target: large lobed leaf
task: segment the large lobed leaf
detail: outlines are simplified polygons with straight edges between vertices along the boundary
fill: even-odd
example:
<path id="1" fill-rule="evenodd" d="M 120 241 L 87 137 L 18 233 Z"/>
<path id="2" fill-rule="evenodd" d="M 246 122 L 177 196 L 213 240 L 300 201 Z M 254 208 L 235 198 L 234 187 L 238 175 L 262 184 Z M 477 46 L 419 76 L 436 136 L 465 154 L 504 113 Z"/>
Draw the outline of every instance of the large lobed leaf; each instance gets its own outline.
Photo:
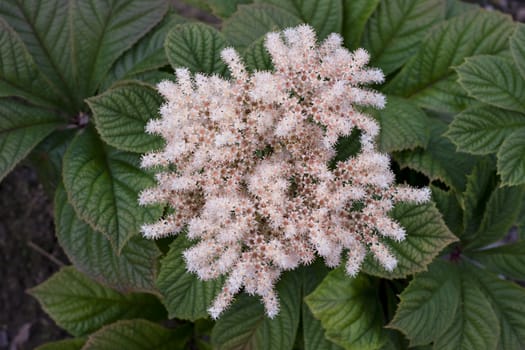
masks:
<path id="1" fill-rule="evenodd" d="M 164 0 L 151 0 L 146 2 L 139 0 L 120 1 L 116 0 L 74 0 L 70 2 L 71 12 L 72 62 L 74 66 L 74 74 L 75 84 L 83 98 L 93 95 L 118 57 L 159 22 L 165 14 L 168 8 L 168 2 Z"/>
<path id="2" fill-rule="evenodd" d="M 470 256 L 483 265 L 489 270 L 495 273 L 505 275 L 505 276 L 519 280 L 525 280 L 525 241 L 519 241 L 519 242 L 488 249 L 485 249 L 469 253 Z"/>
<path id="3" fill-rule="evenodd" d="M 29 292 L 39 301 L 43 308 L 55 321 L 61 327 L 76 336 L 84 335 L 92 332 L 107 324 L 117 320 L 138 317 L 153 319 L 159 319 L 163 317 L 165 312 L 161 304 L 154 296 L 145 294 L 132 294 L 124 295 L 94 282 L 80 273 L 72 267 L 65 267 L 43 283 L 33 288 Z"/>
<path id="4" fill-rule="evenodd" d="M 328 1 L 324 0 L 255 0 L 258 2 L 268 3 L 281 8 L 287 11 L 304 22 L 309 24 L 314 28 L 319 40 L 322 40 L 330 34 L 334 32 L 341 32 L 343 20 L 343 6 L 341 0 L 332 0 Z"/>
<path id="5" fill-rule="evenodd" d="M 382 309 L 377 299 L 377 284 L 373 283 L 368 277 L 361 275 L 355 278 L 351 278 L 345 274 L 344 269 L 338 268 L 330 273 L 316 289 L 305 300 L 314 316 L 321 321 L 327 338 L 337 344 L 349 350 L 357 349 L 364 350 L 380 349 L 385 341 L 383 330 L 383 318 Z"/>
<path id="6" fill-rule="evenodd" d="M 515 26 L 510 17 L 494 12 L 489 12 L 482 10 L 468 11 L 463 15 L 454 17 L 434 28 L 430 34 L 423 40 L 423 44 L 419 50 L 408 62 L 401 71 L 385 88 L 388 93 L 400 95 L 415 100 L 420 106 L 430 109 L 446 112 L 457 112 L 466 108 L 472 102 L 456 81 L 457 76 L 451 67 L 462 64 L 466 57 L 485 54 L 497 54 L 506 51 L 508 47 L 507 39 L 511 34 Z"/>
<path id="7" fill-rule="evenodd" d="M 380 67 L 385 74 L 390 74 L 405 63 L 417 50 L 421 41 L 434 25 L 445 19 L 445 3 L 441 0 L 390 0 L 380 2 L 378 8 L 367 23 L 362 42 L 364 48 L 368 49 L 371 55 L 371 65 Z"/>
<path id="8" fill-rule="evenodd" d="M 366 259 L 363 267 L 363 271 L 369 274 L 385 278 L 404 278 L 418 272 L 424 271 L 429 263 L 433 260 L 442 249 L 457 239 L 449 230 L 438 211 L 433 203 L 419 205 L 402 203 L 397 205 L 391 212 L 391 216 L 400 223 L 401 226 L 405 228 L 407 235 L 405 240 L 400 242 L 385 240 L 384 242 L 398 261 L 397 267 L 391 272 L 386 271 L 376 260 L 369 255 Z"/>
<path id="9" fill-rule="evenodd" d="M 430 138 L 425 149 L 418 148 L 412 151 L 404 151 L 393 154 L 395 159 L 402 167 L 408 167 L 418 171 L 424 174 L 432 181 L 437 180 L 441 181 L 458 192 L 463 192 L 466 185 L 466 174 L 471 173 L 477 159 L 467 154 L 460 154 L 455 151 L 455 146 L 443 135 L 446 131 L 447 125 L 443 122 L 437 119 L 428 119 L 428 125 L 430 132 Z"/>
<path id="10" fill-rule="evenodd" d="M 159 205 L 143 208 L 139 206 L 137 198 L 140 191 L 155 184 L 151 175 L 138 168 L 139 160 L 137 155 L 119 151 L 103 143 L 93 129 L 87 128 L 77 135 L 70 145 L 64 157 L 63 172 L 64 185 L 70 202 L 81 219 L 89 223 L 94 229 L 103 233 L 110 241 L 114 250 L 120 254 L 124 246 L 131 238 L 139 233 L 140 227 L 143 223 L 155 221 L 162 214 L 162 209 Z"/>
<path id="11" fill-rule="evenodd" d="M 356 1 L 354 0 L 343 0 L 343 20 L 342 33 L 344 40 L 345 46 L 351 49 L 357 49 L 360 45 L 362 36 L 367 22 L 376 9 L 381 0 Z"/>
<path id="12" fill-rule="evenodd" d="M 221 51 L 227 46 L 226 40 L 222 34 L 212 27 L 201 23 L 189 23 L 187 24 L 178 25 L 167 34 L 165 45 L 166 54 L 170 63 L 173 68 L 179 68 L 183 67 L 188 68 L 192 73 L 225 74 L 226 67 L 220 56 Z"/>
<path id="13" fill-rule="evenodd" d="M 254 4 L 250 5 L 239 5 L 238 10 L 229 18 L 223 22 L 223 27 L 222 31 L 229 43 L 240 49 L 244 49 L 253 42 L 262 37 L 271 31 L 275 31 L 289 27 L 293 27 L 301 23 L 301 19 L 295 16 L 289 12 L 278 7 L 268 4 Z"/>
<path id="14" fill-rule="evenodd" d="M 102 94 L 89 99 L 87 101 L 93 113 L 98 132 L 106 143 L 121 150 L 142 153 L 159 149 L 163 146 L 163 142 L 160 137 L 145 133 L 145 127 L 148 120 L 157 118 L 159 108 L 163 101 L 160 95 L 152 88 L 145 84 L 134 82 L 118 86 Z"/>
<path id="15" fill-rule="evenodd" d="M 510 39 L 510 47 L 512 56 L 515 63 L 520 72 L 523 79 L 525 79 L 525 24 L 518 24 L 514 33 Z"/>
<path id="16" fill-rule="evenodd" d="M 59 186 L 56 191 L 54 204 L 55 208 L 55 217 L 56 235 L 61 246 L 76 268 L 98 282 L 122 292 L 139 291 L 155 292 L 155 280 L 157 272 L 157 259 L 160 253 L 154 242 L 146 240 L 138 236 L 132 238 L 124 247 L 120 255 L 116 255 L 112 248 L 109 240 L 102 234 L 92 229 L 89 225 L 78 218 L 72 206 L 68 203 L 66 194 L 63 186 Z"/>
<path id="17" fill-rule="evenodd" d="M 301 282 L 298 271 L 293 271 L 285 274 L 277 285 L 277 291 L 279 296 L 280 306 L 279 314 L 271 320 L 265 313 L 263 305 L 258 298 L 244 294 L 240 296 L 234 304 L 218 319 L 212 332 L 212 343 L 217 350 L 249 349 L 266 350 L 280 349 L 285 350 L 291 350 L 293 347 L 300 319 L 301 301 Z"/>
<path id="18" fill-rule="evenodd" d="M 113 350 L 117 349 L 136 350 L 148 350 L 152 349 L 159 350 L 183 350 L 191 334 L 191 328 L 187 325 L 179 327 L 175 329 L 168 329 L 157 324 L 145 320 L 137 319 L 132 320 L 122 320 L 104 327 L 90 336 L 82 349 L 85 350 Z"/>
<path id="19" fill-rule="evenodd" d="M 25 158 L 30 151 L 51 132 L 64 122 L 61 117 L 52 112 L 25 104 L 15 100 L 4 99 L 0 99 L 0 181 L 20 161 Z"/>
<path id="20" fill-rule="evenodd" d="M 210 307 L 213 300 L 221 289 L 224 282 L 224 278 L 203 282 L 197 276 L 187 271 L 183 255 L 183 251 L 190 247 L 192 243 L 182 235 L 171 243 L 169 252 L 161 261 L 161 266 L 156 284 L 163 297 L 163 301 L 168 311 L 170 318 L 174 318 L 187 319 L 192 321 L 209 316 L 206 310 Z"/>
<path id="21" fill-rule="evenodd" d="M 403 151 L 401 150 L 413 149 L 417 147 L 425 147 L 429 137 L 429 132 L 427 122 L 427 117 L 424 112 L 413 103 L 407 100 L 393 96 L 388 96 L 386 108 L 379 110 L 374 110 L 372 113 L 380 123 L 381 128 L 378 141 L 380 150 L 384 152 Z"/>
<path id="22" fill-rule="evenodd" d="M 413 345 L 434 342 L 434 349 L 463 349 L 467 350 L 494 349 L 519 349 L 523 344 L 525 325 L 524 307 L 522 301 L 525 296 L 525 289 L 507 281 L 502 280 L 490 273 L 466 263 L 453 263 L 442 261 L 437 261 L 430 266 L 429 271 L 416 276 L 400 296 L 401 300 L 395 317 L 390 326 L 398 329 L 407 335 Z"/>
<path id="23" fill-rule="evenodd" d="M 513 186 L 516 185 L 521 185 L 525 184 L 525 128 L 521 128 L 516 130 L 508 136 L 502 144 L 497 154 L 497 164 L 498 172 L 501 176 L 503 185 Z"/>

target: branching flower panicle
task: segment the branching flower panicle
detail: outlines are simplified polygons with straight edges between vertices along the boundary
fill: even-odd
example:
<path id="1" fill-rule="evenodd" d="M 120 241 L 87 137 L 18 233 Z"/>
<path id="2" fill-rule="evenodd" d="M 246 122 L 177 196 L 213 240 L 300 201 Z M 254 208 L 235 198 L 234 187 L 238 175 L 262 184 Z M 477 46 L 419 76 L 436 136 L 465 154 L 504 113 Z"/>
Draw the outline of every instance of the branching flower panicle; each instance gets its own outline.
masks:
<path id="1" fill-rule="evenodd" d="M 221 54 L 231 73 L 231 80 L 199 74 L 192 77 L 187 69 L 176 70 L 177 82 L 165 81 L 157 86 L 166 101 L 160 111 L 162 118 L 148 122 L 147 132 L 160 135 L 166 140 L 165 149 L 142 156 L 142 167 L 162 166 L 164 170 L 157 175 L 158 186 L 144 191 L 140 197 L 141 204 L 168 203 L 175 212 L 156 223 L 142 226 L 146 238 L 158 238 L 179 233 L 186 226 L 188 238 L 196 240 L 195 245 L 184 252 L 187 269 L 206 281 L 227 274 L 225 285 L 208 311 L 216 319 L 241 290 L 262 297 L 268 317 L 274 317 L 279 311 L 278 297 L 274 287 L 282 272 L 311 262 L 319 255 L 329 267 L 339 266 L 345 254 L 347 274 L 355 277 L 369 252 L 387 271 L 396 268 L 397 260 L 379 238 L 383 236 L 398 241 L 405 240 L 405 229 L 387 215 L 397 201 L 421 203 L 429 200 L 429 190 L 395 185 L 388 156 L 376 150 L 375 139 L 379 131 L 378 122 L 355 107 L 362 106 L 385 107 L 385 96 L 364 86 L 385 80 L 381 70 L 366 67 L 370 56 L 362 48 L 351 53 L 342 46 L 342 38 L 334 33 L 318 46 L 313 29 L 305 24 L 282 32 L 267 34 L 265 45 L 274 64 L 274 71 L 249 73 L 235 50 L 227 47 Z M 355 130 L 359 129 L 361 148 L 357 154 L 332 166 L 337 140 Z"/>

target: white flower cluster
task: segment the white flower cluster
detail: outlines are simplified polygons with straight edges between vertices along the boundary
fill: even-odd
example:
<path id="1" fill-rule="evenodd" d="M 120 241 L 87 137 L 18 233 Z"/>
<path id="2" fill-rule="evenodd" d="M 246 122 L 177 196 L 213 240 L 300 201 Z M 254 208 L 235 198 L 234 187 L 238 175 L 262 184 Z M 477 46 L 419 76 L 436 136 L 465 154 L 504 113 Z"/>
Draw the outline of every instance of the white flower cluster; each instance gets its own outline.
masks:
<path id="1" fill-rule="evenodd" d="M 429 198 L 429 190 L 394 185 L 394 176 L 389 167 L 389 157 L 376 151 L 374 140 L 380 130 L 376 121 L 354 107 L 365 106 L 384 107 L 385 96 L 361 86 L 384 81 L 381 70 L 366 68 L 370 56 L 363 48 L 351 53 L 342 46 L 341 36 L 333 34 L 317 47 L 315 34 L 311 27 L 303 25 L 283 32 L 267 34 L 265 45 L 272 59 L 275 70 L 249 73 L 235 50 L 231 48 L 222 51 L 222 57 L 231 72 L 232 80 L 198 74 L 192 77 L 187 69 L 176 70 L 177 82 L 164 81 L 157 87 L 167 102 L 160 109 L 162 118 L 148 122 L 147 132 L 160 135 L 166 140 L 165 149 L 142 156 L 142 167 L 162 166 L 164 170 L 157 175 L 158 186 L 144 191 L 140 197 L 141 204 L 168 203 L 175 212 L 156 223 L 143 225 L 143 234 L 150 239 L 179 233 L 186 226 L 188 238 L 196 240 L 196 244 L 184 252 L 187 269 L 206 281 L 224 274 L 228 276 L 224 286 L 208 311 L 216 319 L 241 290 L 262 297 L 268 317 L 278 314 L 279 304 L 274 287 L 282 272 L 310 263 L 319 255 L 331 268 L 339 265 L 345 254 L 347 274 L 355 277 L 369 251 L 387 271 L 395 268 L 397 260 L 380 241 L 380 235 L 401 242 L 405 237 L 405 230 L 387 215 L 397 201 L 426 202 Z M 330 167 L 338 138 L 360 129 L 361 150 L 355 155 Z"/>

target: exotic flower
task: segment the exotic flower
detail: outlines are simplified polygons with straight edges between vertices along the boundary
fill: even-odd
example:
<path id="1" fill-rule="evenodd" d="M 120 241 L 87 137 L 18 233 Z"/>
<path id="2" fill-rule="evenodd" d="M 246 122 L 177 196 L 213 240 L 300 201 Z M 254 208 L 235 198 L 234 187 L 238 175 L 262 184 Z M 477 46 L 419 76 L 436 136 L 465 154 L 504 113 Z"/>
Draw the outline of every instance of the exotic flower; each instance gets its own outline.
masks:
<path id="1" fill-rule="evenodd" d="M 278 314 L 279 302 L 274 287 L 282 272 L 311 262 L 319 255 L 330 268 L 339 265 L 345 254 L 347 272 L 351 277 L 357 274 L 367 254 L 371 253 L 386 270 L 394 270 L 397 260 L 378 237 L 383 236 L 398 241 L 405 240 L 405 230 L 387 214 L 398 201 L 425 202 L 429 197 L 429 190 L 394 185 L 394 176 L 389 167 L 389 156 L 377 152 L 374 141 L 379 131 L 378 123 L 355 107 L 366 106 L 384 108 L 385 96 L 362 86 L 384 80 L 381 70 L 368 68 L 369 54 L 361 48 L 351 53 L 343 47 L 339 34 L 332 34 L 318 46 L 313 28 L 304 25 L 281 32 L 268 34 L 265 43 L 275 69 L 271 71 L 249 73 L 234 48 L 223 49 L 221 56 L 231 71 L 232 80 L 198 74 L 192 77 L 187 69 L 176 70 L 177 82 L 165 81 L 157 86 L 166 101 L 160 110 L 162 118 L 148 122 L 147 132 L 161 135 L 166 141 L 165 149 L 142 156 L 142 167 L 163 166 L 157 177 L 158 186 L 144 191 L 140 197 L 141 204 L 168 203 L 175 211 L 154 224 L 143 225 L 144 237 L 157 238 L 175 234 L 186 227 L 188 237 L 197 243 L 183 253 L 188 269 L 205 281 L 227 274 L 225 285 L 208 312 L 216 319 L 241 290 L 261 296 L 269 318 Z M 335 146 L 341 136 L 349 135 L 355 128 L 359 131 L 361 147 L 357 154 L 334 164 Z"/>

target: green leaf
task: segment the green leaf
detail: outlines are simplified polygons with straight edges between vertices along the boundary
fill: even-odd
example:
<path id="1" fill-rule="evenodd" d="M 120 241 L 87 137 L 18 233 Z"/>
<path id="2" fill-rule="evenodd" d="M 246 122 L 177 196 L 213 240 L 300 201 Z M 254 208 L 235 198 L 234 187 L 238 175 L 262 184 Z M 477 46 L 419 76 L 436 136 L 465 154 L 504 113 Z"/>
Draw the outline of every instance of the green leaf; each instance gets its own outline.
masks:
<path id="1" fill-rule="evenodd" d="M 404 278 L 415 273 L 426 270 L 427 266 L 437 255 L 443 248 L 457 239 L 450 231 L 444 222 L 439 212 L 433 203 L 428 203 L 419 205 L 403 203 L 395 206 L 390 215 L 406 230 L 407 236 L 404 241 L 399 242 L 383 240 L 398 261 L 397 267 L 391 272 L 386 271 L 371 255 L 367 257 L 363 266 L 363 271 L 369 274 L 376 276 L 390 279 L 395 278 Z"/>
<path id="2" fill-rule="evenodd" d="M 227 18 L 237 11 L 238 5 L 243 4 L 247 4 L 252 2 L 252 0 L 230 0 L 226 1 L 222 0 L 206 0 L 207 4 L 210 8 L 212 10 L 213 14 L 223 19 Z"/>
<path id="3" fill-rule="evenodd" d="M 173 330 L 165 328 L 155 323 L 139 319 L 129 320 L 119 321 L 103 328 L 89 336 L 88 340 L 82 350 L 113 350 L 117 349 L 136 350 L 183 350 L 191 335 L 191 327 L 184 325 Z"/>
<path id="4" fill-rule="evenodd" d="M 103 89 L 106 89 L 116 81 L 136 78 L 137 74 L 148 72 L 169 65 L 164 48 L 164 43 L 169 30 L 178 24 L 186 23 L 188 20 L 174 13 L 169 13 L 156 27 L 141 39 L 132 47 L 127 51 L 116 61 L 106 77 L 103 84 Z"/>
<path id="5" fill-rule="evenodd" d="M 273 65 L 269 54 L 264 45 L 265 41 L 265 37 L 261 37 L 251 44 L 244 50 L 243 55 L 247 67 L 252 71 L 259 70 L 257 71 L 269 70 L 273 70 Z"/>
<path id="6" fill-rule="evenodd" d="M 72 113 L 78 112 L 81 101 L 74 84 L 71 46 L 70 21 L 70 0 L 47 0 L 43 1 L 25 0 L 5 0 L 0 2 L 0 14 L 20 36 L 39 69 L 47 78 L 49 91 L 42 87 L 36 93 L 56 96 L 67 110 Z M 14 57 L 17 61 L 17 65 L 22 65 L 26 54 L 17 53 Z M 6 49 L 2 46 L 2 52 L 7 53 Z M 23 86 L 28 87 L 32 85 L 24 83 Z"/>
<path id="7" fill-rule="evenodd" d="M 470 249 L 473 248 L 479 248 L 504 238 L 515 223 L 521 208 L 515 203 L 521 203 L 524 197 L 524 192 L 522 188 L 501 187 L 493 191 L 487 203 L 483 217 L 478 230 L 471 240 L 465 246 Z"/>
<path id="8" fill-rule="evenodd" d="M 418 274 L 402 292 L 395 316 L 388 326 L 404 333 L 410 340 L 410 346 L 429 344 L 445 331 L 453 320 L 459 306 L 460 300 L 459 274 L 456 268 L 449 263 L 437 260 L 429 266 L 428 271 Z"/>
<path id="9" fill-rule="evenodd" d="M 343 6 L 341 0 L 333 0 L 329 1 L 323 0 L 256 0 L 256 2 L 268 3 L 281 8 L 287 11 L 304 22 L 309 24 L 314 28 L 319 40 L 322 40 L 330 34 L 334 32 L 341 32 L 343 20 Z"/>
<path id="10" fill-rule="evenodd" d="M 458 81 L 461 85 L 471 96 L 484 103 L 512 111 L 525 112 L 525 100 L 523 97 L 525 93 L 525 80 L 520 76 L 519 72 L 515 67 L 512 61 L 503 57 L 483 55 L 472 57 L 468 57 L 463 64 L 456 68 L 459 77 Z"/>
<path id="11" fill-rule="evenodd" d="M 493 309 L 489 300 L 480 289 L 479 284 L 473 276 L 473 272 L 464 267 L 441 261 L 436 261 L 429 267 L 429 271 L 417 276 L 403 292 L 400 296 L 401 301 L 395 316 L 390 326 L 403 331 L 411 341 L 411 345 L 419 345 L 434 342 L 434 349 L 463 349 L 468 350 L 495 349 L 500 332 L 498 316 Z"/>
<path id="12" fill-rule="evenodd" d="M 459 236 L 463 231 L 463 211 L 458 200 L 457 195 L 454 191 L 444 191 L 439 188 L 435 186 L 431 186 L 432 198 L 436 205 L 439 211 L 443 216 L 444 221 L 454 235 Z"/>
<path id="13" fill-rule="evenodd" d="M 191 273 L 186 270 L 186 265 L 183 256 L 185 250 L 193 245 L 186 237 L 180 236 L 170 245 L 170 249 L 168 253 L 161 261 L 161 266 L 157 281 L 157 286 L 163 297 L 163 301 L 168 311 L 170 318 L 188 319 L 194 321 L 200 318 L 204 318 L 208 316 L 207 309 L 210 307 L 213 300 L 222 288 L 224 282 L 224 278 L 208 281 L 201 281 L 196 275 Z"/>
<path id="14" fill-rule="evenodd" d="M 341 350 L 342 348 L 334 343 L 326 339 L 324 329 L 322 328 L 321 321 L 315 318 L 307 304 L 303 301 L 302 306 L 302 317 L 304 345 L 304 350 Z M 322 262 L 319 261 L 302 269 L 303 279 L 303 297 L 311 294 L 314 290 L 322 281 L 327 274 L 329 270 Z"/>
<path id="15" fill-rule="evenodd" d="M 477 158 L 464 154 L 460 154 L 455 151 L 455 146 L 446 138 L 443 135 L 447 128 L 446 124 L 436 119 L 428 119 L 428 125 L 430 132 L 430 138 L 425 149 L 418 149 L 411 151 L 404 151 L 394 154 L 395 160 L 399 163 L 401 167 L 408 167 L 418 171 L 426 175 L 431 181 L 438 180 L 443 182 L 454 189 L 458 192 L 463 192 L 466 184 L 466 174 L 470 174 Z"/>
<path id="16" fill-rule="evenodd" d="M 424 40 L 420 49 L 408 62 L 397 76 L 386 86 L 385 91 L 412 99 L 423 107 L 445 112 L 457 112 L 463 110 L 472 102 L 456 81 L 457 76 L 451 67 L 461 65 L 466 57 L 485 54 L 498 54 L 504 52 L 507 48 L 507 39 L 513 31 L 515 26 L 510 17 L 495 12 L 479 11 L 468 11 L 463 15 L 454 17 L 434 28 Z"/>
<path id="17" fill-rule="evenodd" d="M 489 270 L 497 274 L 502 274 L 508 277 L 520 280 L 525 280 L 525 241 L 520 241 L 516 243 L 510 244 L 468 253 L 468 256 L 479 262 Z"/>
<path id="18" fill-rule="evenodd" d="M 511 186 L 525 184 L 525 128 L 520 128 L 508 136 L 502 144 L 497 155 L 497 164 L 498 172 L 501 176 L 503 185 Z"/>
<path id="19" fill-rule="evenodd" d="M 56 234 L 60 245 L 76 268 L 98 282 L 122 292 L 140 291 L 155 292 L 155 279 L 157 271 L 157 258 L 161 255 L 154 242 L 145 239 L 139 236 L 133 237 L 123 248 L 121 254 L 117 256 L 113 250 L 109 241 L 100 233 L 93 230 L 90 226 L 79 219 L 71 205 L 67 201 L 67 196 L 64 189 L 61 185 L 56 192 L 54 205 L 55 209 L 55 218 Z"/>
<path id="20" fill-rule="evenodd" d="M 432 26 L 444 19 L 445 9 L 443 0 L 389 0 L 380 2 L 378 8 L 367 23 L 362 40 L 363 47 L 371 53 L 371 66 L 379 66 L 385 74 L 390 74 L 405 63 L 417 50 L 421 41 Z"/>
<path id="21" fill-rule="evenodd" d="M 11 96 L 19 96 L 33 103 L 46 107 L 53 107 L 61 104 L 50 92 L 50 86 L 38 69 L 23 43 L 15 31 L 0 16 L 0 97 Z"/>
<path id="22" fill-rule="evenodd" d="M 452 350 L 460 349 L 471 350 L 485 350 L 495 349 L 497 344 L 500 333 L 500 329 L 497 315 L 493 309 L 488 299 L 480 289 L 478 284 L 472 276 L 471 272 L 461 269 L 460 274 L 461 280 L 458 286 L 460 289 L 460 299 L 459 306 L 453 318 L 449 323 L 449 327 L 445 331 L 440 334 L 435 333 L 434 344 L 434 349 L 439 350 L 449 349 Z M 451 265 L 449 273 L 454 273 Z"/>
<path id="23" fill-rule="evenodd" d="M 382 329 L 383 323 L 383 316 L 377 293 L 377 284 L 373 283 L 370 278 L 363 275 L 353 278 L 348 277 L 341 267 L 329 273 L 313 293 L 307 296 L 305 300 L 314 316 L 320 320 L 326 332 L 326 337 L 337 344 L 349 350 L 358 349 L 362 350 L 373 349 L 380 349 L 385 340 Z"/>
<path id="24" fill-rule="evenodd" d="M 222 31 L 229 43 L 242 50 L 258 39 L 265 36 L 269 31 L 277 31 L 285 28 L 297 26 L 303 21 L 289 12 L 275 6 L 267 4 L 253 4 L 251 5 L 240 5 L 237 12 L 233 14 L 230 18 L 223 22 Z"/>
<path id="25" fill-rule="evenodd" d="M 75 0 L 70 3 L 71 9 L 70 22 L 72 26 L 72 48 L 75 78 L 76 85 L 82 97 L 88 97 L 94 94 L 114 63 L 118 58 L 162 19 L 168 8 L 168 2 L 164 0 L 129 0 L 124 2 L 116 0 Z"/>
<path id="26" fill-rule="evenodd" d="M 446 0 L 447 7 L 446 10 L 446 17 L 447 19 L 464 14 L 465 12 L 475 10 L 479 10 L 479 6 L 476 4 L 467 3 L 460 0 Z"/>
<path id="27" fill-rule="evenodd" d="M 279 296 L 280 308 L 279 314 L 274 319 L 269 319 L 260 300 L 256 297 L 243 294 L 236 301 L 217 321 L 212 333 L 212 343 L 215 350 L 244 349 L 271 350 L 276 349 L 289 350 L 293 348 L 300 317 L 301 302 L 300 295 L 301 289 L 298 271 L 292 271 L 284 274 L 277 286 L 277 291 Z"/>
<path id="28" fill-rule="evenodd" d="M 426 120 L 428 118 L 423 111 L 410 101 L 389 95 L 387 104 L 385 108 L 381 110 L 376 110 L 372 113 L 380 123 L 381 129 L 379 137 L 379 147 L 381 151 L 390 153 L 390 152 L 416 148 L 425 146 L 429 137 L 429 132 Z"/>
<path id="29" fill-rule="evenodd" d="M 525 25 L 521 24 L 518 24 L 514 33 L 510 39 L 510 46 L 511 52 L 514 62 L 519 70 L 523 79 L 525 79 Z"/>
<path id="30" fill-rule="evenodd" d="M 101 232 L 109 239 L 114 250 L 120 253 L 130 238 L 139 233 L 140 227 L 143 223 L 155 221 L 162 213 L 162 209 L 159 205 L 143 208 L 138 205 L 138 195 L 140 191 L 155 184 L 152 176 L 139 169 L 139 160 L 137 155 L 119 151 L 103 143 L 93 129 L 89 128 L 76 136 L 70 145 L 64 157 L 63 172 L 64 184 L 70 202 L 81 219 L 87 222 L 96 230 Z"/>
<path id="31" fill-rule="evenodd" d="M 478 163 L 467 177 L 467 185 L 462 197 L 464 232 L 458 232 L 458 236 L 463 240 L 472 240 L 475 236 L 479 228 L 490 197 L 496 185 L 496 176 L 492 163 L 484 159 Z"/>
<path id="32" fill-rule="evenodd" d="M 163 318 L 164 311 L 161 304 L 154 296 L 146 294 L 131 294 L 125 295 L 100 285 L 87 278 L 72 267 L 64 267 L 45 282 L 33 288 L 28 292 L 39 301 L 43 308 L 55 321 L 58 325 L 74 335 L 78 336 L 90 333 L 105 325 L 120 319 L 127 319 L 137 317 L 152 319 Z"/>
<path id="33" fill-rule="evenodd" d="M 523 305 L 523 300 L 525 300 L 525 289 L 513 283 L 501 279 L 491 273 L 472 267 L 466 272 L 476 276 L 478 282 L 478 286 L 489 301 L 499 320 L 499 328 L 501 331 L 498 338 L 493 327 L 489 334 L 498 341 L 498 349 L 519 349 L 523 347 L 525 338 L 525 309 Z M 484 306 L 480 305 L 478 308 Z"/>
<path id="34" fill-rule="evenodd" d="M 513 132 L 518 129 L 525 129 L 525 115 L 523 114 L 488 106 L 482 106 L 465 110 L 456 116 L 450 125 L 446 135 L 457 147 L 459 151 L 467 152 L 475 154 L 488 154 L 497 152 L 504 140 Z"/>
<path id="35" fill-rule="evenodd" d="M 353 0 L 343 0 L 343 26 L 342 33 L 344 40 L 345 46 L 351 49 L 356 49 L 360 47 L 361 39 L 363 33 L 367 22 L 370 17 L 374 12 L 379 4 L 380 0 L 357 1 Z"/>
<path id="36" fill-rule="evenodd" d="M 133 83 L 129 83 L 124 85 L 120 85 L 102 94 L 87 100 L 89 106 L 93 112 L 93 116 L 99 133 L 104 141 L 110 145 L 122 150 L 140 153 L 156 150 L 163 146 L 163 142 L 160 137 L 146 133 L 145 128 L 148 120 L 157 118 L 159 109 L 162 102 L 162 98 L 155 90 L 146 84 Z"/>
<path id="37" fill-rule="evenodd" d="M 166 38 L 165 46 L 166 54 L 170 63 L 173 68 L 185 67 L 194 73 L 200 72 L 209 74 L 216 73 L 221 75 L 225 73 L 226 67 L 221 59 L 220 54 L 227 44 L 222 34 L 212 27 L 201 23 L 189 23 L 177 26 L 169 32 Z"/>
<path id="38" fill-rule="evenodd" d="M 63 123 L 63 119 L 54 113 L 13 100 L 7 99 L 0 99 L 0 181 L 11 171 L 18 162 L 25 158 L 32 149 L 58 126 Z"/>
<path id="39" fill-rule="evenodd" d="M 73 338 L 51 342 L 41 345 L 34 350 L 80 350 L 85 345 L 86 340 L 82 338 Z"/>

